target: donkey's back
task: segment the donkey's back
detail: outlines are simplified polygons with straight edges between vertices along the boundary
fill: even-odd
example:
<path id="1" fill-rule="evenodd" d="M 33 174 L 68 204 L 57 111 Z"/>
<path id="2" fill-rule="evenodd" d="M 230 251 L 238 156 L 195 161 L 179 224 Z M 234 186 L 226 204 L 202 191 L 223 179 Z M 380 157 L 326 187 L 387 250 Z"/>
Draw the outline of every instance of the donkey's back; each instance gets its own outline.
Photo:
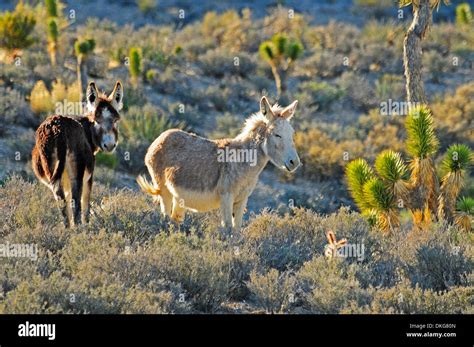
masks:
<path id="1" fill-rule="evenodd" d="M 166 184 L 202 192 L 207 191 L 212 191 L 216 188 L 223 167 L 217 160 L 217 151 L 220 145 L 219 142 L 214 141 L 203 138 L 194 134 L 188 133 L 178 129 L 171 129 L 161 134 L 152 144 L 149 148 L 145 158 L 145 162 L 153 178 L 159 186 Z"/>

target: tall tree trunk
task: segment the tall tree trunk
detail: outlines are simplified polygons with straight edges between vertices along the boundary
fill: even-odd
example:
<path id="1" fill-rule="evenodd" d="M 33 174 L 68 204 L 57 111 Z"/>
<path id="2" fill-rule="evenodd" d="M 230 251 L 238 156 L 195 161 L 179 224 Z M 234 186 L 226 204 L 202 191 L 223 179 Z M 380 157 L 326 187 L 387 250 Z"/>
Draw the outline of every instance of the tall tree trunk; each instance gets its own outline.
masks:
<path id="1" fill-rule="evenodd" d="M 77 59 L 77 82 L 79 87 L 80 97 L 80 101 L 81 103 L 85 101 L 84 93 L 87 85 L 87 75 L 85 58 L 82 56 L 78 56 Z"/>
<path id="2" fill-rule="evenodd" d="M 413 20 L 406 34 L 404 41 L 404 50 L 403 55 L 406 83 L 407 100 L 410 102 L 428 103 L 425 95 L 422 77 L 422 41 L 432 21 L 432 10 L 430 6 L 430 0 L 419 0 L 419 5 L 417 6 L 413 3 Z"/>
<path id="3" fill-rule="evenodd" d="M 406 84 L 407 101 L 413 106 L 417 103 L 427 104 L 427 100 L 422 77 L 422 42 L 432 22 L 432 8 L 430 5 L 430 0 L 419 0 L 417 4 L 412 3 L 413 9 L 413 20 L 405 36 L 403 50 L 403 55 Z M 436 216 L 439 190 L 439 183 L 434 168 L 434 164 L 430 158 L 431 164 L 430 177 L 418 177 L 415 185 L 410 192 L 410 208 L 412 212 L 421 214 L 421 222 L 429 222 L 432 216 Z M 419 160 L 424 160 L 420 157 Z M 429 212 L 424 209 L 429 209 Z"/>

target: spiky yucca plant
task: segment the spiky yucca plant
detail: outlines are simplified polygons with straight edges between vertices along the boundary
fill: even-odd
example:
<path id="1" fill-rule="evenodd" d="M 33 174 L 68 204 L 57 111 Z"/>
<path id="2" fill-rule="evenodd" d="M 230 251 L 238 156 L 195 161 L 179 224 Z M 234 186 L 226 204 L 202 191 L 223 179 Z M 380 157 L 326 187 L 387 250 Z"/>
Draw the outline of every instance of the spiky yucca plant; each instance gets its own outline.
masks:
<path id="1" fill-rule="evenodd" d="M 130 48 L 129 57 L 129 71 L 132 78 L 132 81 L 135 85 L 137 83 L 139 78 L 142 73 L 142 53 L 140 49 L 135 47 L 131 47 L 133 48 Z"/>
<path id="2" fill-rule="evenodd" d="M 20 1 L 13 12 L 6 11 L 0 14 L 0 47 L 6 51 L 7 55 L 7 59 L 12 60 L 22 50 L 29 47 L 34 43 L 33 34 L 36 23 L 36 20 L 32 12 Z"/>
<path id="3" fill-rule="evenodd" d="M 466 231 L 472 231 L 472 226 L 474 222 L 474 199 L 469 197 L 463 197 L 458 201 L 454 219 L 455 224 L 461 228 Z"/>
<path id="4" fill-rule="evenodd" d="M 50 55 L 51 64 L 54 66 L 56 63 L 56 56 L 58 41 L 59 35 L 59 31 L 57 22 L 55 18 L 50 18 L 48 21 L 48 31 L 47 35 L 48 39 L 48 51 Z"/>
<path id="5" fill-rule="evenodd" d="M 357 159 L 348 164 L 346 168 L 346 177 L 351 194 L 362 213 L 372 225 L 376 224 L 383 230 L 388 231 L 399 225 L 398 208 L 408 208 L 412 214 L 414 225 L 418 228 L 422 229 L 430 224 L 433 218 L 445 219 L 450 223 L 454 222 L 459 225 L 467 226 L 465 210 L 460 210 L 459 206 L 467 206 L 467 202 L 458 206 L 458 211 L 455 211 L 456 201 L 463 186 L 464 179 L 469 167 L 474 161 L 474 157 L 471 150 L 466 145 L 453 145 L 448 148 L 442 163 L 442 175 L 440 180 L 437 176 L 433 158 L 438 148 L 438 141 L 435 135 L 431 113 L 425 105 L 411 110 L 405 123 L 407 133 L 406 148 L 411 157 L 408 167 L 399 153 L 387 150 L 379 154 L 375 161 L 375 173 L 364 159 Z"/>
<path id="6" fill-rule="evenodd" d="M 363 212 L 371 208 L 367 201 L 364 194 L 363 188 L 365 183 L 371 179 L 375 177 L 374 173 L 372 169 L 368 163 L 363 159 L 356 159 L 347 165 L 346 170 L 346 175 L 348 182 L 349 188 L 352 196 L 357 204 Z"/>
<path id="7" fill-rule="evenodd" d="M 439 146 L 439 143 L 434 131 L 433 118 L 431 112 L 425 104 L 411 109 L 406 119 L 405 124 L 407 134 L 406 147 L 407 152 L 412 158 L 409 165 L 411 172 L 411 187 L 413 191 L 411 204 L 413 213 L 421 215 L 421 221 L 428 222 L 430 217 L 422 211 L 432 210 L 435 214 L 437 210 L 437 199 L 439 187 L 439 183 L 437 177 L 433 157 L 436 153 Z"/>
<path id="8" fill-rule="evenodd" d="M 87 74 L 86 61 L 91 54 L 92 54 L 94 50 L 96 45 L 95 40 L 91 39 L 86 39 L 82 40 L 76 40 L 74 47 L 77 60 L 77 77 L 78 87 L 81 92 L 80 99 L 83 102 L 83 94 L 85 87 L 87 84 Z"/>
<path id="9" fill-rule="evenodd" d="M 455 210 L 456 200 L 464 185 L 464 180 L 466 172 L 469 168 L 474 160 L 473 154 L 468 146 L 461 144 L 454 144 L 448 148 L 441 165 L 442 174 L 443 174 L 441 181 L 441 189 L 439 197 L 438 217 L 452 222 Z"/>
<path id="10" fill-rule="evenodd" d="M 259 51 L 262 58 L 270 64 L 276 85 L 278 97 L 286 92 L 286 82 L 288 74 L 295 60 L 300 57 L 304 50 L 303 44 L 296 40 L 290 40 L 285 34 L 276 34 L 268 41 L 263 42 L 260 46 Z"/>
<path id="11" fill-rule="evenodd" d="M 464 26 L 472 24 L 473 18 L 470 6 L 468 3 L 460 3 L 456 8 L 456 24 L 459 26 Z"/>
<path id="12" fill-rule="evenodd" d="M 381 179 L 375 177 L 368 180 L 363 187 L 363 193 L 367 204 L 370 208 L 369 213 L 375 212 L 377 216 L 376 223 L 383 231 L 392 231 L 394 227 L 398 226 L 399 224 L 398 212 L 396 208 L 394 196 L 390 191 L 390 190 L 387 186 Z"/>
<path id="13" fill-rule="evenodd" d="M 391 150 L 386 150 L 379 154 L 375 162 L 375 167 L 376 171 L 386 184 L 391 194 L 396 198 L 402 200 L 404 204 L 408 198 L 408 184 L 407 180 L 408 176 L 408 170 L 400 154 Z"/>

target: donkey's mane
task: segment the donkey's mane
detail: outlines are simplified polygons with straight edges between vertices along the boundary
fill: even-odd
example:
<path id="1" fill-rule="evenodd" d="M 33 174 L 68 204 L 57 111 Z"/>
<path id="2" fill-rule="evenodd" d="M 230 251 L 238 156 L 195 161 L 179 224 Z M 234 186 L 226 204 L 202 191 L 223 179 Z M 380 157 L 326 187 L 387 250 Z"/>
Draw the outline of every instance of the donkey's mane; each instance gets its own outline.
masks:
<path id="1" fill-rule="evenodd" d="M 260 111 L 253 114 L 246 119 L 242 130 L 236 138 L 240 140 L 251 139 L 256 139 L 262 134 L 262 130 L 267 128 L 269 124 L 269 120 Z M 276 116 L 284 109 L 280 105 L 276 104 L 272 106 L 272 110 Z"/>

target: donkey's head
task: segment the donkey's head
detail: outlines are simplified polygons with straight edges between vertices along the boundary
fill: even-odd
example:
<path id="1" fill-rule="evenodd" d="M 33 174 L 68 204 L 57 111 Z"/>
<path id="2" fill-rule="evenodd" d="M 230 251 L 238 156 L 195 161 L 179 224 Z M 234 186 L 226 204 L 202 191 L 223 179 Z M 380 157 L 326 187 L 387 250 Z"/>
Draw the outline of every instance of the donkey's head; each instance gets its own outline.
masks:
<path id="1" fill-rule="evenodd" d="M 90 115 L 90 119 L 94 122 L 93 135 L 95 144 L 102 150 L 107 152 L 111 152 L 116 148 L 118 141 L 118 131 L 117 124 L 120 119 L 119 111 L 122 109 L 123 89 L 122 84 L 118 81 L 117 81 L 113 91 L 108 97 L 98 91 L 95 83 L 91 82 L 88 86 L 86 94 L 87 106 Z"/>
<path id="2" fill-rule="evenodd" d="M 293 138 L 294 130 L 289 121 L 293 117 L 298 101 L 295 101 L 285 108 L 276 105 L 272 107 L 265 95 L 260 102 L 260 112 L 268 119 L 267 133 L 262 146 L 263 150 L 273 164 L 279 168 L 291 172 L 295 171 L 300 166 L 300 160 L 296 150 Z"/>

